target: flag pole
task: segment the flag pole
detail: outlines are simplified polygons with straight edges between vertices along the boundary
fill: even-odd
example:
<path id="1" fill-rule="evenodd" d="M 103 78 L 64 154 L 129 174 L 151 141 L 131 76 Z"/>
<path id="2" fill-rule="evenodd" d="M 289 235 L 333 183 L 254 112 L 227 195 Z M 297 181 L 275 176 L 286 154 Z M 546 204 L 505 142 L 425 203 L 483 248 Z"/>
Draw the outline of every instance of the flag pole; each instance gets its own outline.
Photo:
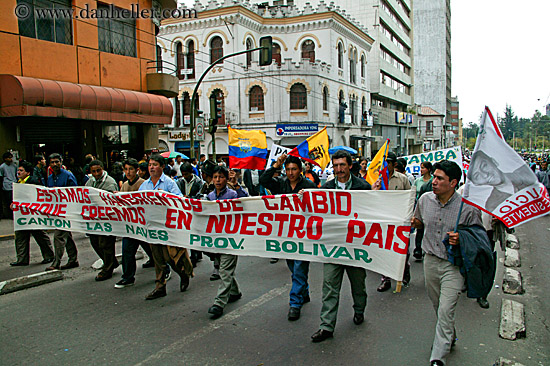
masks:
<path id="1" fill-rule="evenodd" d="M 461 204 L 459 210 L 458 216 L 455 225 L 454 232 L 457 232 L 460 219 L 464 204 L 464 202 L 465 201 L 461 200 Z"/>

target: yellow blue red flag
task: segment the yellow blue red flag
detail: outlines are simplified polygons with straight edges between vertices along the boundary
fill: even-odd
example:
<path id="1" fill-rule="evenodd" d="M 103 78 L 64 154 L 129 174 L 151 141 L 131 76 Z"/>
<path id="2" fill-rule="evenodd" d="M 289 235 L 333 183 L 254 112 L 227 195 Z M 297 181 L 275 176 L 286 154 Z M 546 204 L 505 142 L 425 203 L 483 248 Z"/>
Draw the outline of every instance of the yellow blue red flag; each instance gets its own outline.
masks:
<path id="1" fill-rule="evenodd" d="M 230 168 L 243 169 L 257 169 L 261 170 L 265 169 L 268 154 L 266 137 L 265 132 L 258 130 L 240 130 L 229 127 L 228 132 L 229 144 L 229 164 Z"/>
<path id="2" fill-rule="evenodd" d="M 287 154 L 292 155 L 317 165 L 318 165 L 323 171 L 330 162 L 329 149 L 329 143 L 328 134 L 325 126 L 322 130 L 311 136 L 301 143 Z"/>
<path id="3" fill-rule="evenodd" d="M 379 179 L 380 174 L 380 170 L 385 168 L 386 159 L 390 140 L 388 139 L 384 144 L 379 150 L 371 162 L 367 169 L 366 181 L 372 185 Z"/>

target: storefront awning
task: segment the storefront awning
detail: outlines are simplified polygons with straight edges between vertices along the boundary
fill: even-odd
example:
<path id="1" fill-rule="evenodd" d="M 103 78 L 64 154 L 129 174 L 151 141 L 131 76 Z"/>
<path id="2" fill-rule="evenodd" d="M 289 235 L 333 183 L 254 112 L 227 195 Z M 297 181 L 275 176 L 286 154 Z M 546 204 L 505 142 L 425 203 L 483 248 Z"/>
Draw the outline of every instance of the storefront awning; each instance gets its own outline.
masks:
<path id="1" fill-rule="evenodd" d="M 0 117 L 34 116 L 43 117 L 52 117 L 117 122 L 164 124 L 172 123 L 172 104 L 168 98 L 157 95 L 127 90 L 81 84 L 10 75 L 0 75 Z"/>

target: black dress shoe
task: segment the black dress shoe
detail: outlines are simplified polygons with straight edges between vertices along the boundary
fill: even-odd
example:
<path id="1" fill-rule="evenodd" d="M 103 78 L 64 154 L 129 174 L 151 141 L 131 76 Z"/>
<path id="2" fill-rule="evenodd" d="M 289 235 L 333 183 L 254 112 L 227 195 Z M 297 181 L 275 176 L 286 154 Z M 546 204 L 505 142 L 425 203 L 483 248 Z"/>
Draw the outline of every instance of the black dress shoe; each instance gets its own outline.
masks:
<path id="1" fill-rule="evenodd" d="M 79 263 L 76 261 L 74 262 L 68 263 L 64 265 L 63 265 L 59 268 L 62 270 L 68 269 L 75 268 L 79 267 Z"/>
<path id="2" fill-rule="evenodd" d="M 53 262 L 54 258 L 50 258 L 48 259 L 43 259 L 41 262 L 41 264 L 47 264 Z"/>
<path id="3" fill-rule="evenodd" d="M 150 258 L 149 260 L 142 264 L 142 268 L 150 268 L 154 267 L 154 263 Z"/>
<path id="4" fill-rule="evenodd" d="M 112 272 L 101 272 L 95 277 L 95 281 L 104 281 L 109 279 L 112 278 Z"/>
<path id="5" fill-rule="evenodd" d="M 237 301 L 242 298 L 242 293 L 240 293 L 235 295 L 231 294 L 230 294 L 228 299 L 228 303 L 232 303 Z"/>
<path id="6" fill-rule="evenodd" d="M 29 264 L 30 263 L 18 262 L 13 262 L 9 264 L 11 265 L 9 266 L 28 266 Z"/>
<path id="7" fill-rule="evenodd" d="M 421 261 L 423 260 L 423 256 L 422 251 L 421 249 L 417 249 L 415 248 L 413 252 L 413 257 L 414 257 L 416 261 Z"/>
<path id="8" fill-rule="evenodd" d="M 311 336 L 312 341 L 316 343 L 321 342 L 329 338 L 332 338 L 334 333 L 323 329 L 321 329 L 319 330 Z"/>
<path id="9" fill-rule="evenodd" d="M 389 280 L 383 280 L 379 286 L 378 285 L 377 291 L 380 292 L 384 292 L 390 289 L 391 287 L 391 281 Z"/>
<path id="10" fill-rule="evenodd" d="M 477 301 L 480 307 L 484 309 L 487 309 L 491 306 L 490 305 L 487 299 L 483 298 L 478 298 Z"/>
<path id="11" fill-rule="evenodd" d="M 151 300 L 166 296 L 166 291 L 165 287 L 161 288 L 156 288 L 144 298 L 147 300 Z"/>
<path id="12" fill-rule="evenodd" d="M 430 361 L 430 366 L 444 366 L 444 363 L 440 360 L 434 360 Z"/>
<path id="13" fill-rule="evenodd" d="M 410 272 L 409 268 L 406 268 L 404 273 L 402 282 L 404 286 L 408 286 L 409 282 L 410 284 L 411 275 L 410 277 Z"/>
<path id="14" fill-rule="evenodd" d="M 186 290 L 189 286 L 189 276 L 188 276 L 184 274 L 181 278 L 180 281 L 180 291 L 182 292 L 186 291 Z"/>
<path id="15" fill-rule="evenodd" d="M 294 307 L 290 307 L 289 309 L 288 316 L 288 320 L 290 321 L 294 321 L 299 319 L 300 317 L 300 308 Z"/>
<path id="16" fill-rule="evenodd" d="M 364 314 L 360 313 L 355 313 L 353 319 L 354 324 L 359 325 L 364 322 Z"/>
<path id="17" fill-rule="evenodd" d="M 222 316 L 223 314 L 223 308 L 217 305 L 214 305 L 209 308 L 208 313 L 211 314 L 211 318 L 214 319 L 216 319 Z"/>

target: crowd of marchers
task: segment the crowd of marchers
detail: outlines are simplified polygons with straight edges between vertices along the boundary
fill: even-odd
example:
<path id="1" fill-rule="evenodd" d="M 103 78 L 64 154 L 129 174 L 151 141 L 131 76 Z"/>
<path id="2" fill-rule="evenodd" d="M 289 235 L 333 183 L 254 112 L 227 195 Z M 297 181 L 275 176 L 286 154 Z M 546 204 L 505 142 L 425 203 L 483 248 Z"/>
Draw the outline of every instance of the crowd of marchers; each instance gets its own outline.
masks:
<path id="1" fill-rule="evenodd" d="M 11 218 L 12 183 L 43 185 L 47 187 L 67 187 L 83 185 L 111 192 L 129 192 L 141 190 L 160 190 L 184 197 L 211 200 L 223 200 L 249 196 L 288 194 L 302 194 L 305 189 L 379 190 L 382 182 L 378 181 L 371 186 L 367 181 L 368 158 L 353 157 L 346 151 L 338 151 L 332 155 L 333 174 L 326 179 L 320 179 L 310 162 L 304 162 L 296 157 L 283 154 L 266 171 L 228 169 L 224 160 L 214 162 L 201 155 L 199 160 L 167 159 L 158 154 L 144 155 L 141 161 L 131 158 L 113 165 L 109 173 L 105 170 L 104 163 L 92 156 L 86 156 L 86 164 L 75 173 L 64 165 L 63 157 L 56 153 L 47 156 L 37 155 L 32 163 L 24 161 L 14 162 L 12 153 L 4 153 L 0 173 L 4 218 Z M 436 311 L 437 321 L 429 365 L 443 365 L 456 340 L 455 311 L 460 294 L 465 291 L 465 282 L 458 266 L 448 260 L 448 246 L 460 245 L 461 238 L 454 228 L 458 217 L 461 198 L 457 188 L 464 172 L 456 163 L 444 160 L 433 165 L 429 162 L 422 162 L 420 176 L 416 178 L 406 172 L 406 160 L 389 151 L 387 159 L 388 180 L 384 186 L 389 190 L 414 190 L 416 194 L 415 209 L 411 224 L 416 233 L 410 246 L 414 260 L 423 261 L 426 289 Z M 186 291 L 194 274 L 194 269 L 205 254 L 214 263 L 210 280 L 220 282 L 216 297 L 208 312 L 213 319 L 223 316 L 225 306 L 242 298 L 242 294 L 236 276 L 238 255 L 206 253 L 167 245 L 151 244 L 132 238 L 122 238 L 122 276 L 113 287 L 120 289 L 134 285 L 136 272 L 136 252 L 141 246 L 149 258 L 142 267 L 155 267 L 155 288 L 145 298 L 150 301 L 166 296 L 166 284 L 174 270 L 180 277 L 180 291 Z M 366 270 L 362 268 L 328 263 L 323 265 L 322 304 L 319 329 L 311 337 L 313 342 L 321 342 L 333 337 L 336 324 L 343 274 L 347 274 L 351 287 L 354 314 L 353 322 L 357 325 L 363 324 L 367 302 Z M 44 264 L 49 264 L 46 270 L 78 268 L 78 251 L 70 231 L 55 229 L 53 235 L 53 248 L 47 233 L 42 230 L 21 230 L 15 232 L 16 260 L 10 266 L 28 266 L 30 259 L 30 236 L 34 237 L 41 250 Z M 289 298 L 288 321 L 299 320 L 302 306 L 311 301 L 308 282 L 309 262 L 297 260 L 287 260 L 292 282 Z M 90 244 L 104 264 L 94 280 L 103 281 L 113 278 L 113 271 L 120 265 L 115 255 L 116 236 L 88 234 Z M 479 227 L 486 230 L 493 249 L 492 233 L 494 221 L 482 215 L 479 209 L 465 204 L 460 219 L 461 227 Z M 548 187 L 548 162 L 544 161 L 536 173 L 540 181 Z M 383 292 L 393 288 L 390 278 L 382 276 L 377 291 Z M 409 258 L 408 254 L 402 282 L 405 286 L 410 282 Z M 482 308 L 488 308 L 489 304 L 485 296 L 477 299 Z M 66 249 L 68 258 L 66 264 L 61 263 Z"/>

